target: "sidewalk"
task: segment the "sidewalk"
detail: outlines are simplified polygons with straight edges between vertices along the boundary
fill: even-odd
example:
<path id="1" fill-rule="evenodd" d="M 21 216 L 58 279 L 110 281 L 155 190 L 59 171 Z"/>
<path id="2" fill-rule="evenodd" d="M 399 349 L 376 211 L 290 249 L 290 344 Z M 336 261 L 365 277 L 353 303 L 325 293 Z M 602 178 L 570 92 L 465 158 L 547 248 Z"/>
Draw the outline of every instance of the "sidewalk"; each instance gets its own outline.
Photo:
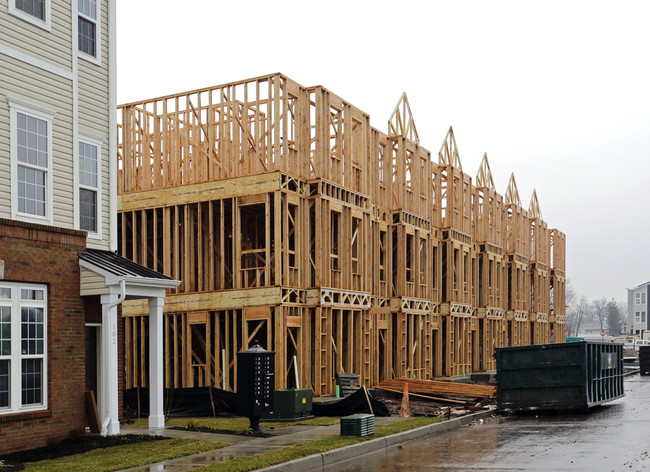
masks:
<path id="1" fill-rule="evenodd" d="M 204 433 L 171 429 L 150 430 L 145 427 L 122 427 L 121 434 L 159 434 L 167 437 L 201 439 L 226 442 L 233 445 L 224 448 L 124 470 L 119 472 L 182 472 L 210 465 L 217 462 L 222 462 L 284 448 L 327 437 L 339 436 L 341 427 L 337 424 L 329 426 L 318 426 L 296 425 L 267 431 L 272 437 L 260 438 L 231 434 Z M 266 470 L 294 470 L 298 471 L 321 467 L 324 463 L 332 463 L 417 438 L 457 428 L 479 418 L 492 414 L 494 411 L 485 411 L 430 425 L 346 447 L 270 467 Z M 400 421 L 401 417 L 375 417 L 376 425 L 385 425 Z"/>
<path id="2" fill-rule="evenodd" d="M 225 462 L 236 458 L 260 454 L 269 451 L 297 445 L 318 439 L 339 435 L 340 428 L 338 424 L 329 426 L 315 426 L 299 425 L 284 427 L 272 430 L 267 430 L 271 437 L 262 438 L 231 434 L 206 433 L 169 429 L 150 430 L 146 427 L 139 427 L 127 426 L 121 428 L 121 434 L 156 434 L 174 438 L 187 438 L 226 442 L 233 445 L 224 448 L 161 462 L 144 466 L 127 469 L 120 472 L 143 472 L 166 471 L 179 472 L 209 465 L 216 462 Z M 375 418 L 376 425 L 385 425 L 401 420 L 401 417 L 387 417 L 383 418 Z"/>

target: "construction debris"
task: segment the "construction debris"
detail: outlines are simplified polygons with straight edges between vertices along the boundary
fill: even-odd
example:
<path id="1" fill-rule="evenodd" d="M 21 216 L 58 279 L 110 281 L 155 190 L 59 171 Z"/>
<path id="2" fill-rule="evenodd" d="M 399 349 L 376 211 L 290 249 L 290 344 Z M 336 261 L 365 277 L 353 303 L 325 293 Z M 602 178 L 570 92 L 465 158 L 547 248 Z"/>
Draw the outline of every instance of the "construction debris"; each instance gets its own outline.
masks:
<path id="1" fill-rule="evenodd" d="M 399 378 L 395 379 L 382 381 L 376 388 L 399 391 L 404 389 L 404 385 L 408 383 L 410 392 L 421 394 L 438 395 L 445 395 L 457 397 L 484 398 L 494 397 L 496 393 L 496 387 L 490 386 L 480 385 L 456 382 L 450 382 Z"/>

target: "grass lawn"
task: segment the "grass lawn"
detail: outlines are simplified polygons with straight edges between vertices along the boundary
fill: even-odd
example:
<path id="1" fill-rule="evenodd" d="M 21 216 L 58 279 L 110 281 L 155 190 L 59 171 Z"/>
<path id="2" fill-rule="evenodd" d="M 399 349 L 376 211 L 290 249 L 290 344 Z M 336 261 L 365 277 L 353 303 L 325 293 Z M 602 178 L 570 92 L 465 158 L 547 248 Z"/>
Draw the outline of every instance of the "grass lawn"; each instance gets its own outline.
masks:
<path id="1" fill-rule="evenodd" d="M 229 445 L 223 442 L 183 439 L 171 439 L 171 440 L 137 443 L 92 450 L 84 453 L 67 456 L 56 459 L 25 463 L 25 472 L 52 472 L 56 471 L 77 472 L 106 472 L 139 466 L 225 447 Z"/>
<path id="2" fill-rule="evenodd" d="M 48 472 L 53 471 L 80 472 L 84 471 L 106 472 L 144 465 L 225 447 L 228 443 L 201 440 L 173 439 L 169 440 L 122 445 L 89 451 L 56 459 L 25 463 L 25 472 Z M 244 472 L 292 460 L 416 428 L 444 420 L 439 418 L 415 417 L 390 424 L 376 427 L 374 435 L 369 437 L 335 436 L 313 441 L 296 446 L 268 452 L 254 456 L 238 458 L 228 462 L 215 464 L 198 470 L 205 472 Z M 248 428 L 248 418 L 175 418 L 167 421 L 166 425 L 184 427 L 190 424 L 222 431 L 243 432 Z M 325 426 L 339 423 L 340 418 L 317 418 L 300 423 L 315 426 Z M 287 424 L 276 422 L 262 423 L 265 428 Z"/>
<path id="3" fill-rule="evenodd" d="M 223 463 L 216 463 L 210 466 L 195 470 L 203 472 L 245 472 L 285 462 L 315 454 L 389 435 L 439 422 L 445 420 L 441 418 L 415 417 L 387 425 L 377 426 L 373 436 L 360 437 L 348 436 L 335 436 L 313 441 L 299 445 L 252 456 L 239 458 Z"/>
<path id="4" fill-rule="evenodd" d="M 166 418 L 165 427 L 196 427 L 213 429 L 215 431 L 227 431 L 238 434 L 245 433 L 250 424 L 248 418 L 236 417 L 227 417 L 207 418 Z M 261 421 L 261 428 L 268 429 L 280 428 L 289 424 L 295 424 L 315 426 L 326 426 L 340 423 L 338 417 L 319 417 L 294 423 L 265 421 Z M 140 426 L 146 426 L 149 421 L 145 418 L 135 420 L 135 425 Z"/>

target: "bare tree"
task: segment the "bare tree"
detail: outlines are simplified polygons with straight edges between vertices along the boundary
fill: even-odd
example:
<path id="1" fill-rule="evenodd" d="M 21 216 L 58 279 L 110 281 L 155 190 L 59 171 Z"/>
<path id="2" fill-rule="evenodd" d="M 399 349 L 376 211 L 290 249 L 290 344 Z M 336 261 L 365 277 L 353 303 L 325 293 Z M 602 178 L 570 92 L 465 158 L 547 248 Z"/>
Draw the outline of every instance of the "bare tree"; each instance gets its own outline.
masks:
<path id="1" fill-rule="evenodd" d="M 583 294 L 580 298 L 577 308 L 578 312 L 577 313 L 577 322 L 575 332 L 576 337 L 579 332 L 580 326 L 583 320 L 585 320 L 589 315 L 589 311 L 590 305 L 586 297 Z"/>
<path id="2" fill-rule="evenodd" d="M 621 317 L 623 328 L 623 330 L 625 330 L 627 326 L 627 314 L 628 308 L 627 303 L 618 301 L 617 304 Z M 622 333 L 625 334 L 629 334 L 626 332 Z"/>
<path id="3" fill-rule="evenodd" d="M 570 279 L 566 279 L 565 295 L 565 299 L 567 307 L 568 308 L 572 307 L 576 304 L 577 300 L 577 296 L 574 288 L 572 283 Z"/>
<path id="4" fill-rule="evenodd" d="M 567 280 L 566 291 L 565 295 L 567 304 L 566 319 L 566 329 L 569 336 L 577 336 L 579 332 L 581 324 L 588 316 L 590 304 L 585 296 L 578 297 L 573 286 L 569 280 Z"/>
<path id="5" fill-rule="evenodd" d="M 622 310 L 621 312 L 619 304 L 613 298 L 607 305 L 607 327 L 609 335 L 616 335 L 621 334 L 623 327 L 624 316 Z"/>
<path id="6" fill-rule="evenodd" d="M 592 319 L 599 322 L 601 332 L 604 329 L 607 318 L 607 307 L 608 303 L 606 299 L 602 298 L 603 299 L 593 300 L 590 307 Z"/>
<path id="7" fill-rule="evenodd" d="M 577 308 L 576 304 L 577 300 L 577 296 L 574 288 L 569 278 L 566 281 L 565 293 L 566 307 L 566 317 L 565 315 L 566 331 L 567 335 L 572 336 L 576 334 Z"/>

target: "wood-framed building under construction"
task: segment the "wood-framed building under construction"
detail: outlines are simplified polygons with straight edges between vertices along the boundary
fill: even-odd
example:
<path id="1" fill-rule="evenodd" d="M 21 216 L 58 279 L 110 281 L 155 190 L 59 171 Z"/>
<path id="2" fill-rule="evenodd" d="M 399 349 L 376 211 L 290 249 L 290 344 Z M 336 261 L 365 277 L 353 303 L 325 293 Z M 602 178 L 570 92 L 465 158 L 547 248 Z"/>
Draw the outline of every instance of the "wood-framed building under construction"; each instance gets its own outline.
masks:
<path id="1" fill-rule="evenodd" d="M 523 209 L 513 175 L 503 198 L 495 189 L 486 154 L 475 179 L 464 173 L 451 127 L 436 157 L 421 145 L 405 94 L 389 118 L 387 134 L 371 127 L 368 115 L 323 87 L 303 87 L 279 73 L 238 82 L 120 106 L 119 115 L 118 196 L 121 255 L 183 282 L 166 297 L 164 331 L 165 383 L 168 388 L 212 385 L 234 391 L 236 383 L 236 352 L 248 348 L 254 340 L 276 353 L 276 388 L 311 387 L 316 395 L 333 394 L 336 372 L 355 372 L 367 387 L 394 377 L 434 378 L 495 369 L 494 347 L 565 341 L 565 235 L 542 220 L 535 192 L 528 210 Z M 122 313 L 125 325 L 126 387 L 147 386 L 147 309 L 141 302 L 125 301 Z"/>

